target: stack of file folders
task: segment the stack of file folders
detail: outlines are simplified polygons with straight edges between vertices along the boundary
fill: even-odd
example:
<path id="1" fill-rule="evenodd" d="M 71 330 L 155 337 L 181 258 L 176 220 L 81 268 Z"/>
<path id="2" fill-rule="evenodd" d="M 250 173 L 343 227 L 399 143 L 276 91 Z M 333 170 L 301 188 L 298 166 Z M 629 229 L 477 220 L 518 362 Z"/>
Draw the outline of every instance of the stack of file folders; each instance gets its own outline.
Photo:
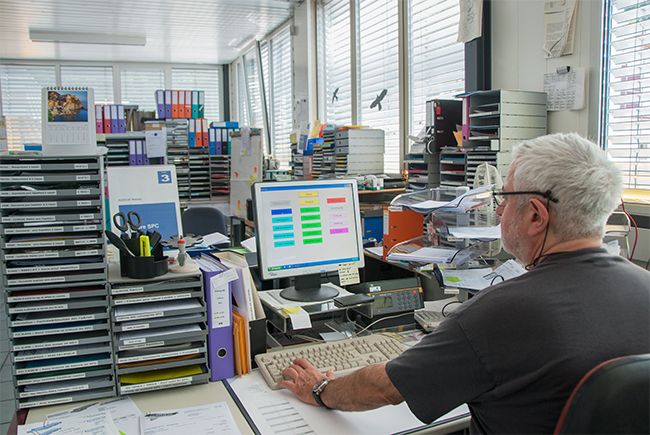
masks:
<path id="1" fill-rule="evenodd" d="M 230 191 L 230 155 L 210 155 L 210 189 L 211 197 L 229 195 Z"/>
<path id="2" fill-rule="evenodd" d="M 101 157 L 0 157 L 0 274 L 3 301 L 7 308 L 13 385 L 18 408 L 28 408 L 111 396 L 115 395 L 114 372 L 108 314 L 107 269 L 105 258 L 102 164 Z"/>
<path id="3" fill-rule="evenodd" d="M 130 151 L 129 142 L 133 140 L 145 140 L 145 136 L 143 132 L 130 132 L 123 134 L 112 134 L 106 135 L 103 143 L 98 139 L 98 144 L 106 146 L 107 150 L 105 161 L 106 166 L 128 166 L 130 163 Z"/>
<path id="4" fill-rule="evenodd" d="M 109 276 L 111 300 L 111 314 L 118 394 L 128 394 L 208 382 L 206 335 L 206 311 L 200 272 L 168 274 L 147 280 L 136 280 L 120 276 L 118 268 L 111 265 Z"/>

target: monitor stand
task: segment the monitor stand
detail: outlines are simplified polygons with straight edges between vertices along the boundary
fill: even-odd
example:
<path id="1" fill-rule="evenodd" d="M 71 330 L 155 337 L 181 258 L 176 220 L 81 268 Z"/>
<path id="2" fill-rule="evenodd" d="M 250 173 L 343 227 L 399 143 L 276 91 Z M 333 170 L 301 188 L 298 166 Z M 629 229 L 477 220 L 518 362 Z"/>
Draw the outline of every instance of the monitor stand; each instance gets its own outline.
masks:
<path id="1" fill-rule="evenodd" d="M 300 302 L 316 302 L 329 300 L 339 295 L 339 291 L 332 287 L 328 286 L 322 286 L 321 281 L 320 274 L 309 274 L 311 275 L 297 276 L 295 278 L 295 285 L 287 288 L 281 291 L 280 296 L 288 300 Z"/>

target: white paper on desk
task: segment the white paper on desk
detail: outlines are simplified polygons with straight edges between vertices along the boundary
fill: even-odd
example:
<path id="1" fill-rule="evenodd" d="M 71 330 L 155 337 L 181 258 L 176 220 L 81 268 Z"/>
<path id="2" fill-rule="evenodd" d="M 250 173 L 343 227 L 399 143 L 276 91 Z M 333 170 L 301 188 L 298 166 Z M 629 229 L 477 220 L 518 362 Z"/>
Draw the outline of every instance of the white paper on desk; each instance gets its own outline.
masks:
<path id="1" fill-rule="evenodd" d="M 489 268 L 481 268 L 479 269 L 465 269 L 453 270 L 441 269 L 442 274 L 445 286 L 453 287 L 457 287 L 476 290 L 482 290 L 490 285 L 490 280 L 486 280 L 486 276 L 490 275 L 493 271 Z"/>
<path id="2" fill-rule="evenodd" d="M 481 36 L 482 32 L 482 20 L 483 12 L 482 10 L 483 0 L 460 0 L 460 16 L 457 42 L 461 42 L 466 43 Z"/>
<path id="3" fill-rule="evenodd" d="M 155 412 L 141 417 L 142 435 L 148 435 L 169 434 L 180 435 L 184 434 L 193 435 L 234 435 L 241 434 L 225 401 L 209 404 L 186 408 Z"/>
<path id="4" fill-rule="evenodd" d="M 410 411 L 405 403 L 395 406 L 388 406 L 366 412 L 354 412 L 332 411 L 306 404 L 300 401 L 292 394 L 286 390 L 270 390 L 258 370 L 254 370 L 249 374 L 228 381 L 260 432 L 266 434 L 306 433 L 312 432 L 316 434 L 388 434 L 425 426 Z M 440 418 L 441 419 L 468 413 L 467 407 L 463 405 Z"/>
<path id="5" fill-rule="evenodd" d="M 54 433 L 64 435 L 75 435 L 79 434 L 100 435 L 120 435 L 119 431 L 109 413 L 110 412 L 94 410 L 93 412 L 84 412 L 79 414 L 69 415 L 63 419 L 49 419 L 43 423 L 41 427 L 30 425 L 29 431 L 19 432 L 17 433 L 34 434 L 45 434 Z"/>
<path id="6" fill-rule="evenodd" d="M 123 433 L 127 435 L 140 435 L 140 424 L 139 419 L 142 414 L 140 410 L 130 397 L 125 396 L 123 397 L 96 402 L 91 404 L 69 409 L 53 414 L 47 416 L 48 421 L 64 420 L 71 417 L 99 412 L 109 412 L 116 427 Z"/>
<path id="7" fill-rule="evenodd" d="M 214 232 L 203 236 L 203 240 L 202 244 L 204 244 L 208 246 L 213 245 L 228 243 L 230 242 L 230 239 L 226 236 L 218 232 Z"/>
<path id="8" fill-rule="evenodd" d="M 256 253 L 256 239 L 255 237 L 251 237 L 241 242 L 241 246 L 245 248 L 249 251 L 253 253 Z"/>
<path id="9" fill-rule="evenodd" d="M 476 226 L 448 227 L 448 231 L 450 235 L 457 238 L 478 239 L 487 239 L 492 240 L 501 238 L 501 232 L 500 225 L 495 226 L 490 226 L 484 227 Z"/>
<path id="10" fill-rule="evenodd" d="M 280 296 L 282 289 L 278 289 L 274 290 L 268 290 L 259 292 L 259 297 L 263 303 L 277 310 L 299 306 L 303 307 L 309 305 L 321 304 L 327 301 L 325 301 L 300 303 L 295 301 L 287 300 Z M 322 286 L 327 287 L 332 287 L 339 291 L 339 297 L 352 295 L 353 294 L 343 288 L 334 285 L 330 283 L 323 283 Z"/>

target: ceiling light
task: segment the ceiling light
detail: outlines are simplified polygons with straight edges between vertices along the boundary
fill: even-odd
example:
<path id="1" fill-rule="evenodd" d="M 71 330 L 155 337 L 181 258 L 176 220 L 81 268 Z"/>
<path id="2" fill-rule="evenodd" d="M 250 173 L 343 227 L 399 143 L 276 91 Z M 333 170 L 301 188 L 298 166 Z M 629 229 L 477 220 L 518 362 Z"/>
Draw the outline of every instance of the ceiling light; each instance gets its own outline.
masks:
<path id="1" fill-rule="evenodd" d="M 146 45 L 146 35 L 128 34 L 109 34 L 87 33 L 68 32 L 39 30 L 35 30 L 29 29 L 30 39 L 34 42 L 53 42 L 68 43 L 91 44 L 120 45 L 131 45 L 142 46 Z"/>

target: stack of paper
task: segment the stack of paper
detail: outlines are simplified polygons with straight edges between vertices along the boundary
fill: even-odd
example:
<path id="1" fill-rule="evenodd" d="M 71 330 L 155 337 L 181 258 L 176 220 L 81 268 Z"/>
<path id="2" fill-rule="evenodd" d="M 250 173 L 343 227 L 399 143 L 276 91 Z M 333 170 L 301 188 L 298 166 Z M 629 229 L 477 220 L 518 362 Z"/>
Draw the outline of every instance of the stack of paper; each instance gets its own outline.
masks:
<path id="1" fill-rule="evenodd" d="M 393 252 L 388 255 L 387 259 L 391 261 L 403 261 L 425 263 L 436 263 L 441 264 L 450 262 L 451 258 L 459 251 L 451 248 L 442 248 L 424 247 L 411 252 Z"/>

